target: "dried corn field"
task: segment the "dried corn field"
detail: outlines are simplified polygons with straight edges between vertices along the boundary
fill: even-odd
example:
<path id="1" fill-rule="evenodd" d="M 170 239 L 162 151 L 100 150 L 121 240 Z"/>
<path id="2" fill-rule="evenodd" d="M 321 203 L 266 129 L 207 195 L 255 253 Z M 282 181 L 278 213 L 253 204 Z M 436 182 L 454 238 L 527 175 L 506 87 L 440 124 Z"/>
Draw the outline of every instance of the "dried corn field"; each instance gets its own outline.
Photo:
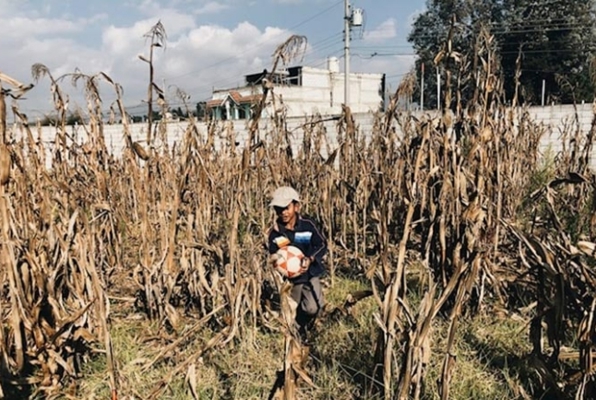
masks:
<path id="1" fill-rule="evenodd" d="M 46 168 L 44 144 L 37 140 L 36 128 L 18 111 L 19 96 L 31 88 L 0 74 L 1 196 L 0 398 L 89 398 L 81 389 L 89 365 L 102 360 L 101 374 L 112 399 L 197 398 L 264 398 L 262 392 L 242 395 L 228 391 L 237 375 L 219 377 L 220 387 L 208 397 L 199 391 L 210 361 L 219 353 L 253 350 L 255 364 L 271 344 L 280 347 L 274 362 L 260 366 L 275 399 L 326 398 L 434 399 L 462 398 L 452 392 L 461 363 L 458 354 L 460 342 L 472 342 L 465 332 L 470 321 L 522 321 L 522 351 L 512 355 L 504 348 L 483 349 L 482 366 L 496 368 L 497 358 L 505 359 L 511 374 L 499 376 L 510 398 L 596 398 L 593 357 L 596 328 L 596 275 L 593 270 L 596 247 L 596 177 L 588 167 L 596 124 L 587 136 L 571 127 L 563 133 L 564 150 L 546 163 L 538 148 L 543 131 L 519 108 L 506 108 L 488 34 L 479 43 L 478 59 L 467 62 L 447 53 L 439 55 L 460 62 L 461 85 L 473 83 L 473 107 L 462 106 L 460 86 L 446 89 L 445 104 L 455 105 L 440 117 L 418 119 L 397 111 L 397 99 L 413 89 L 412 77 L 405 79 L 385 113 L 378 115 L 373 132 L 361 132 L 346 107 L 333 132 L 327 132 L 315 116 L 303 127 L 297 153 L 290 144 L 297 139 L 285 130 L 283 113 L 276 115 L 275 127 L 265 132 L 258 127 L 261 110 L 275 97 L 264 97 L 250 123 L 251 142 L 238 146 L 234 136 L 213 123 L 208 132 L 199 132 L 190 120 L 183 143 L 171 149 L 162 143 L 168 129 L 157 121 L 151 145 L 132 142 L 126 123 L 122 131 L 128 145 L 122 158 L 111 158 L 104 141 L 100 84 L 109 86 L 119 96 L 114 108 L 122 114 L 121 87 L 105 74 L 68 76 L 87 94 L 88 140 L 81 145 L 72 142 L 64 129 L 67 103 L 60 86 L 67 83 L 40 65 L 33 66 L 35 77 L 51 80 L 56 110 L 63 124 L 57 126 L 51 168 Z M 285 285 L 266 266 L 265 233 L 273 218 L 266 194 L 276 186 L 288 183 L 302 192 L 309 214 L 319 220 L 328 239 L 329 292 L 348 281 L 359 283 L 330 303 L 316 328 L 321 332 L 338 330 L 344 320 L 360 318 L 371 340 L 349 334 L 342 343 L 314 342 L 316 363 L 308 365 L 290 324 L 293 311 Z M 124 362 L 125 347 L 113 345 L 119 331 L 152 324 L 153 336 L 134 336 L 137 343 L 152 343 L 152 354 Z M 351 385 L 330 380 L 321 386 L 324 368 L 334 363 L 329 345 L 349 354 L 362 345 L 367 358 L 341 368 Z M 275 64 L 300 46 L 301 38 L 290 38 Z M 132 375 L 154 377 L 142 390 Z M 339 147 L 330 149 L 328 135 L 336 135 Z M 18 121 L 9 128 L 6 123 L 10 111 Z M 227 137 L 224 147 L 215 147 L 217 137 Z M 369 313 L 358 307 L 367 301 Z M 182 378 L 182 390 L 173 387 Z"/>

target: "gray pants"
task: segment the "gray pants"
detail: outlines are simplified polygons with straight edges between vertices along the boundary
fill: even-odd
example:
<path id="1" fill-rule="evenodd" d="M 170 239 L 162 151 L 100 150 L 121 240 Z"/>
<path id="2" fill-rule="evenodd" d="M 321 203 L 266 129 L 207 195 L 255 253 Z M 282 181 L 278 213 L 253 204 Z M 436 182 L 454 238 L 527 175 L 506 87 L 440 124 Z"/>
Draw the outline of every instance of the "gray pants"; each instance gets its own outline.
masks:
<path id="1" fill-rule="evenodd" d="M 312 277 L 309 282 L 294 285 L 291 291 L 291 296 L 298 304 L 297 314 L 297 319 L 300 320 L 300 314 L 309 319 L 316 316 L 322 309 L 324 305 L 324 302 L 321 283 L 319 277 Z"/>

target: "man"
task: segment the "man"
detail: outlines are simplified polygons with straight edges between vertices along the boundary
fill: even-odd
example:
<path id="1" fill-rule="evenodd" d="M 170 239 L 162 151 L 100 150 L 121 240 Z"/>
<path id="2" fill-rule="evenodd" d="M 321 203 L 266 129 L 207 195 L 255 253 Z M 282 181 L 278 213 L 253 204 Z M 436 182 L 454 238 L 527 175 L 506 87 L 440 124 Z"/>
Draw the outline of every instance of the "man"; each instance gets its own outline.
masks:
<path id="1" fill-rule="evenodd" d="M 290 186 L 284 186 L 274 190 L 270 204 L 275 210 L 277 218 L 268 235 L 268 250 L 271 255 L 270 262 L 275 263 L 275 254 L 279 248 L 289 244 L 299 248 L 305 256 L 302 261 L 302 274 L 294 278 L 287 278 L 293 285 L 290 296 L 298 303 L 296 321 L 301 338 L 306 342 L 307 331 L 322 308 L 324 304 L 320 277 L 326 272 L 322 260 L 327 251 L 326 243 L 315 223 L 309 218 L 304 217 L 300 213 L 301 204 L 298 192 Z"/>

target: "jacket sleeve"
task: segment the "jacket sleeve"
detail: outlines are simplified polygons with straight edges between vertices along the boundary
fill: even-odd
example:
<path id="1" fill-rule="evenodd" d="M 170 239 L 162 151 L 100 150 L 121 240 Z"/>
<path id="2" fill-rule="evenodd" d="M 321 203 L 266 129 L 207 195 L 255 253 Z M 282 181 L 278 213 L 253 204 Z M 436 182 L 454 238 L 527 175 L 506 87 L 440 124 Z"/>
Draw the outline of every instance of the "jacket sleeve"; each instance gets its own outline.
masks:
<path id="1" fill-rule="evenodd" d="M 269 231 L 268 236 L 268 250 L 269 254 L 273 254 L 276 253 L 279 249 L 277 245 L 274 240 L 276 236 L 276 231 L 272 227 Z"/>
<path id="2" fill-rule="evenodd" d="M 307 256 L 313 257 L 318 264 L 323 265 L 323 258 L 327 252 L 327 245 L 326 241 L 313 221 L 309 219 L 307 220 L 310 225 L 312 234 L 310 249 L 310 253 L 312 253 Z"/>

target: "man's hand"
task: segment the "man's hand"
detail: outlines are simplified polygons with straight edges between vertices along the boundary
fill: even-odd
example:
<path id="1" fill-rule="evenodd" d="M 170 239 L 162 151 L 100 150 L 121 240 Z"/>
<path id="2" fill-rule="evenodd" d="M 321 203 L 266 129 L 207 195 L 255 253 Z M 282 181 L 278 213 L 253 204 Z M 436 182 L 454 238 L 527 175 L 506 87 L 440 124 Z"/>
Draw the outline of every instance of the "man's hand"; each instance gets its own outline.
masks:
<path id="1" fill-rule="evenodd" d="M 300 272 L 303 273 L 307 271 L 310 266 L 312 262 L 312 258 L 310 257 L 304 257 L 301 262 L 301 267 Z"/>

